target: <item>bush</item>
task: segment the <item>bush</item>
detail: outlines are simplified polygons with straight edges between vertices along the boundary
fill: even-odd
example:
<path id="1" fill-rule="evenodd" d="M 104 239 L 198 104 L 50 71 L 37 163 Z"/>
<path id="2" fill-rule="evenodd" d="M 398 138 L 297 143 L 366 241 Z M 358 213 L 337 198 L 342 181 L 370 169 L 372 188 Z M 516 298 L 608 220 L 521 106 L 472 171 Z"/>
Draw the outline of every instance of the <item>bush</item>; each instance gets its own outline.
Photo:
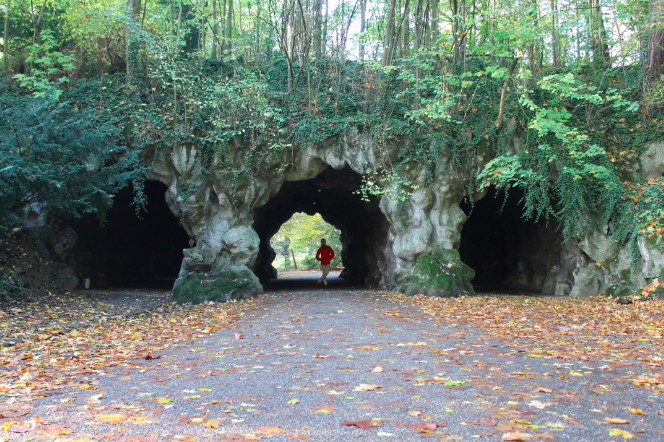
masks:
<path id="1" fill-rule="evenodd" d="M 116 145 L 110 141 L 112 135 L 119 139 L 118 128 L 101 120 L 94 109 L 81 111 L 71 104 L 45 99 L 6 97 L 0 103 L 0 185 L 0 230 L 22 223 L 25 210 L 36 202 L 49 214 L 53 212 L 75 217 L 82 213 L 103 211 L 110 206 L 112 195 L 126 185 L 128 181 L 141 182 L 143 177 L 137 154 Z"/>
<path id="2" fill-rule="evenodd" d="M 24 296 L 25 288 L 21 279 L 16 273 L 5 267 L 0 267 L 0 304 L 6 303 L 6 302 L 19 300 Z"/>

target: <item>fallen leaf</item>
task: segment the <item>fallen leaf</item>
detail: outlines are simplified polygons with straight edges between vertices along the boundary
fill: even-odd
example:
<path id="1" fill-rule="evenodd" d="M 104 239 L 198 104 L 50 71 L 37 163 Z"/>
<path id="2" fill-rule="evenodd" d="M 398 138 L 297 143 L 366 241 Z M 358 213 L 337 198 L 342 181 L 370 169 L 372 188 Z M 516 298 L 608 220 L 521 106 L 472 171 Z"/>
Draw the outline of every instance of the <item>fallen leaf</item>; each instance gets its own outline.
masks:
<path id="1" fill-rule="evenodd" d="M 376 389 L 381 388 L 382 387 L 376 384 L 366 384 L 362 383 L 355 387 L 354 387 L 353 391 L 372 391 Z"/>
<path id="2" fill-rule="evenodd" d="M 383 372 L 383 368 L 380 366 L 378 366 L 371 370 L 371 371 L 375 373 L 381 373 Z"/>
<path id="3" fill-rule="evenodd" d="M 204 423 L 205 428 L 218 429 L 220 425 L 220 422 L 217 420 L 215 418 Z"/>
<path id="4" fill-rule="evenodd" d="M 245 339 L 245 336 L 243 332 L 239 331 L 238 331 L 236 332 L 235 333 L 235 339 Z"/>
<path id="5" fill-rule="evenodd" d="M 358 428 L 365 429 L 375 428 L 381 425 L 378 422 L 374 421 L 364 420 L 360 420 L 362 421 L 345 421 L 340 425 L 349 426 L 353 426 Z"/>
<path id="6" fill-rule="evenodd" d="M 644 412 L 643 411 L 642 409 L 630 408 L 629 411 L 630 412 L 634 414 L 638 414 L 640 415 L 647 416 L 648 414 Z"/>
<path id="7" fill-rule="evenodd" d="M 628 424 L 631 422 L 630 421 L 620 418 L 611 418 L 605 417 L 604 420 L 605 423 L 610 424 Z"/>
<path id="8" fill-rule="evenodd" d="M 620 436 L 624 438 L 625 439 L 630 439 L 634 437 L 630 432 L 620 429 L 611 429 L 609 433 L 610 436 Z"/>
<path id="9" fill-rule="evenodd" d="M 503 434 L 502 439 L 504 441 L 525 441 L 529 440 L 533 437 L 532 435 L 528 433 L 516 432 L 510 432 L 512 433 L 507 433 Z"/>
<path id="10" fill-rule="evenodd" d="M 549 404 L 541 403 L 543 402 L 536 400 L 534 400 L 530 402 L 529 401 L 528 405 L 539 409 L 543 409 Z"/>
<path id="11" fill-rule="evenodd" d="M 436 428 L 444 426 L 445 425 L 433 423 L 420 423 L 418 424 L 412 425 L 408 428 L 410 428 L 415 431 L 422 433 L 431 433 L 436 430 Z"/>
<path id="12" fill-rule="evenodd" d="M 101 414 L 95 416 L 95 420 L 102 423 L 111 424 L 120 424 L 124 423 L 127 419 L 127 415 L 123 414 Z"/>
<path id="13" fill-rule="evenodd" d="M 257 432 L 257 434 L 276 434 L 288 432 L 287 430 L 283 429 L 278 426 L 261 426 Z"/>

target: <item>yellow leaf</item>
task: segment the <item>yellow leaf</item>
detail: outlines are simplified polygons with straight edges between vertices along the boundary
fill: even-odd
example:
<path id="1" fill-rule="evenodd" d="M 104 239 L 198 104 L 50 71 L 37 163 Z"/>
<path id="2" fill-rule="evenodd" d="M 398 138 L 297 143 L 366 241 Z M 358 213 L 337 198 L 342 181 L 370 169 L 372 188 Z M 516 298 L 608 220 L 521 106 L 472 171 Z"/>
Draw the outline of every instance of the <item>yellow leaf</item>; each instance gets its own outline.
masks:
<path id="1" fill-rule="evenodd" d="M 634 437 L 630 432 L 620 429 L 611 429 L 609 433 L 610 436 L 620 436 L 624 438 L 625 439 L 630 439 Z"/>
<path id="2" fill-rule="evenodd" d="M 199 391 L 202 392 L 210 392 L 213 390 L 209 388 L 200 388 Z"/>
<path id="3" fill-rule="evenodd" d="M 214 419 L 207 421 L 204 425 L 206 428 L 217 429 L 219 428 L 220 422 Z"/>
<path id="4" fill-rule="evenodd" d="M 634 414 L 637 414 L 645 416 L 648 414 L 642 411 L 644 410 L 634 408 L 630 408 L 629 411 Z"/>
<path id="5" fill-rule="evenodd" d="M 172 401 L 174 400 L 166 397 L 159 397 L 155 399 L 156 402 L 160 404 L 166 404 L 174 402 Z"/>

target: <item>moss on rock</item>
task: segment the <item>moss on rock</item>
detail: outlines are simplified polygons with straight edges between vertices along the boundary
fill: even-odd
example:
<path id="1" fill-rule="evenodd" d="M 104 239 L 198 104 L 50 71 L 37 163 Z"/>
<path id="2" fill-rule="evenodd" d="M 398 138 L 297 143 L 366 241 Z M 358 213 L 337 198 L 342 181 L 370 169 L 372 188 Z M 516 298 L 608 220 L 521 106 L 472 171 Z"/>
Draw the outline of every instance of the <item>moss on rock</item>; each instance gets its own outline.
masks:
<path id="1" fill-rule="evenodd" d="M 229 270 L 213 273 L 198 273 L 192 274 L 178 280 L 173 291 L 173 299 L 179 303 L 198 303 L 209 301 L 225 302 L 233 300 L 247 299 L 262 292 L 262 288 L 258 279 L 249 269 L 244 270 Z"/>
<path id="2" fill-rule="evenodd" d="M 471 283 L 475 275 L 474 271 L 460 260 L 458 251 L 453 249 L 443 249 L 431 255 L 422 255 L 417 258 L 413 274 L 405 283 L 398 288 L 405 294 L 423 294 L 427 296 L 454 297 L 465 295 L 475 295 Z"/>

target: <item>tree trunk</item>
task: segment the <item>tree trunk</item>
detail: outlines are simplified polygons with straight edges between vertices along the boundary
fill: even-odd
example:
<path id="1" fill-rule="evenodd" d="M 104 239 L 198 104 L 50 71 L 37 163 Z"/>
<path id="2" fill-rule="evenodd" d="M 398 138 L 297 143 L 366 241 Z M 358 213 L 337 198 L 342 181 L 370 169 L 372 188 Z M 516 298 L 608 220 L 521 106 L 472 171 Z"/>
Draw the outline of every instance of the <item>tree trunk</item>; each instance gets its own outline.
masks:
<path id="1" fill-rule="evenodd" d="M 321 57 L 321 50 L 322 28 L 322 0 L 314 0 L 313 7 L 313 13 L 314 17 L 313 24 L 313 36 L 314 56 L 318 61 Z"/>
<path id="2" fill-rule="evenodd" d="M 589 11 L 590 37 L 590 41 L 593 54 L 593 60 L 595 64 L 602 65 L 607 65 L 610 60 L 609 48 L 608 48 L 606 32 L 604 26 L 601 8 L 599 0 L 588 0 Z"/>
<path id="3" fill-rule="evenodd" d="M 126 52 L 126 65 L 127 81 L 129 82 L 133 81 L 134 71 L 141 66 L 141 64 L 138 43 L 135 39 L 136 33 L 136 29 L 139 25 L 139 19 L 141 12 L 141 0 L 128 0 L 127 4 L 129 16 L 125 24 Z"/>
<path id="4" fill-rule="evenodd" d="M 559 49 L 558 38 L 556 26 L 557 18 L 557 4 L 556 0 L 551 0 L 551 19 L 552 23 L 551 28 L 551 37 L 552 59 L 554 68 L 558 68 L 560 66 L 559 53 L 558 55 Z"/>
<path id="5" fill-rule="evenodd" d="M 360 26 L 361 42 L 359 48 L 359 59 L 361 62 L 364 61 L 365 53 L 364 37 L 363 34 L 366 29 L 366 0 L 361 0 L 361 15 Z"/>
<path id="6" fill-rule="evenodd" d="M 8 63 L 9 55 L 8 57 L 9 40 L 9 36 L 8 29 L 11 7 L 11 0 L 7 0 L 7 8 L 5 13 L 5 17 L 3 39 L 3 70 L 6 72 L 8 68 Z"/>
<path id="7" fill-rule="evenodd" d="M 388 66 L 391 62 L 391 57 L 393 40 L 395 19 L 396 0 L 390 0 L 390 3 L 388 12 L 384 42 L 384 50 L 382 62 L 382 66 Z"/>
<path id="8" fill-rule="evenodd" d="M 227 12 L 226 27 L 226 40 L 225 47 L 229 52 L 229 56 L 232 49 L 233 25 L 233 0 L 227 0 L 228 4 Z"/>
<path id="9" fill-rule="evenodd" d="M 217 58 L 217 41 L 219 28 L 217 20 L 217 16 L 216 9 L 217 0 L 212 0 L 212 10 L 213 28 L 213 32 L 214 38 L 211 50 L 211 55 L 212 59 Z"/>
<path id="10" fill-rule="evenodd" d="M 645 91 L 649 91 L 651 86 L 659 80 L 663 73 L 664 65 L 664 5 L 661 0 L 650 0 L 650 18 L 647 54 L 647 59 L 644 65 L 646 72 L 644 72 L 644 84 L 646 87 Z"/>

